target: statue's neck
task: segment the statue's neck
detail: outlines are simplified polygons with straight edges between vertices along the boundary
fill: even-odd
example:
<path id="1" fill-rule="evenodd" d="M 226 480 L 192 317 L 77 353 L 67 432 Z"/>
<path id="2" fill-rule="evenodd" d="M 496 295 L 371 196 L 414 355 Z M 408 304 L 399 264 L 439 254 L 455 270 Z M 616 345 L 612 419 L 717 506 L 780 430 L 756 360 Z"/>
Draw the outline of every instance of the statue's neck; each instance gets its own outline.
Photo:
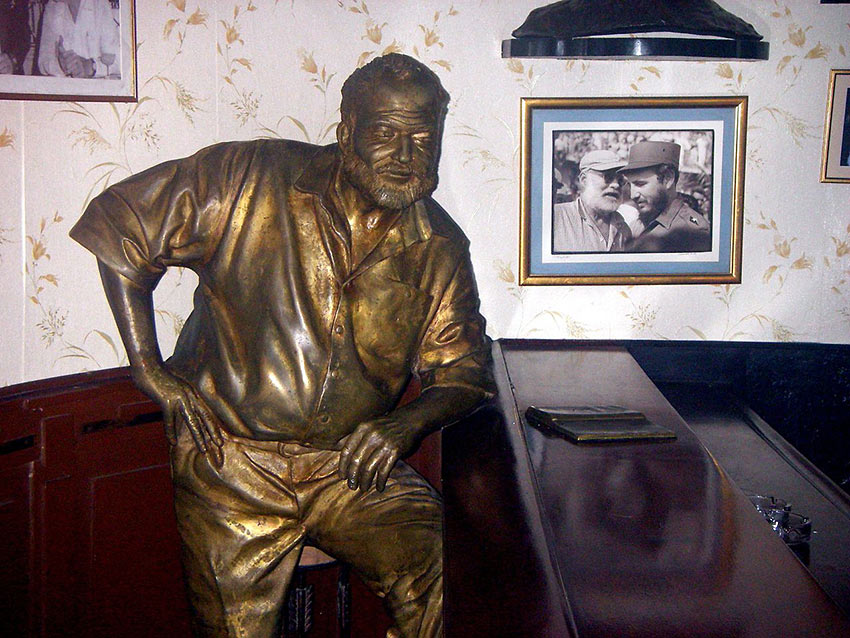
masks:
<path id="1" fill-rule="evenodd" d="M 348 227 L 352 270 L 362 262 L 377 245 L 399 216 L 401 211 L 383 208 L 376 205 L 369 198 L 348 181 L 340 169 L 336 174 L 334 183 L 335 203 L 339 213 L 346 219 Z"/>

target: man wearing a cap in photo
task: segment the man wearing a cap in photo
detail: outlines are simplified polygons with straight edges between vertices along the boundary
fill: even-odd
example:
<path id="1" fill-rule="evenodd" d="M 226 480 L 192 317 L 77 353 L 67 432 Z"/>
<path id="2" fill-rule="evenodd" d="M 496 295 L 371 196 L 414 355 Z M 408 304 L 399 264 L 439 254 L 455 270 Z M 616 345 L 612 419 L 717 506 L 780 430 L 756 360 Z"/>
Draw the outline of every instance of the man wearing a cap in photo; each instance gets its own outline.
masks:
<path id="1" fill-rule="evenodd" d="M 630 183 L 631 196 L 638 208 L 639 217 L 632 226 L 634 238 L 625 249 L 630 252 L 703 252 L 711 250 L 711 236 L 709 224 L 702 215 L 691 208 L 678 196 L 676 189 L 681 148 L 677 143 L 656 141 L 644 141 L 633 145 L 630 150 L 628 163 L 619 171 Z"/>
<path id="2" fill-rule="evenodd" d="M 553 252 L 603 252 L 622 251 L 632 236 L 628 225 L 617 210 L 621 202 L 621 178 L 617 172 L 626 164 L 610 150 L 595 150 L 587 153 L 580 159 L 578 181 L 578 196 L 574 201 L 555 205 L 553 211 Z"/>

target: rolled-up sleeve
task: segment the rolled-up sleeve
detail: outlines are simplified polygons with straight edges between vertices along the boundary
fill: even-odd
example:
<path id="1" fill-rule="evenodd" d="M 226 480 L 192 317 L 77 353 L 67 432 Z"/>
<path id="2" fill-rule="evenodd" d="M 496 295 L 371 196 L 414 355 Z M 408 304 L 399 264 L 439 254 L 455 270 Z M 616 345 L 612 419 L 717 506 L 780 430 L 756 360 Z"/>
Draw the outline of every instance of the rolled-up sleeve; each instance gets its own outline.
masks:
<path id="1" fill-rule="evenodd" d="M 490 398 L 496 393 L 492 374 L 491 343 L 485 332 L 485 321 L 478 310 L 480 304 L 476 284 L 468 251 L 464 250 L 441 297 L 437 310 L 424 336 L 419 353 L 418 373 L 422 382 L 423 390 L 436 386 L 466 387 L 481 392 L 483 398 Z"/>
<path id="2" fill-rule="evenodd" d="M 222 144 L 205 149 L 188 158 L 167 162 L 131 177 L 109 188 L 93 200 L 70 232 L 70 236 L 90 251 L 107 266 L 142 286 L 153 287 L 169 265 L 196 267 L 205 263 L 214 251 L 226 223 L 239 182 L 249 160 L 250 152 L 244 145 Z"/>

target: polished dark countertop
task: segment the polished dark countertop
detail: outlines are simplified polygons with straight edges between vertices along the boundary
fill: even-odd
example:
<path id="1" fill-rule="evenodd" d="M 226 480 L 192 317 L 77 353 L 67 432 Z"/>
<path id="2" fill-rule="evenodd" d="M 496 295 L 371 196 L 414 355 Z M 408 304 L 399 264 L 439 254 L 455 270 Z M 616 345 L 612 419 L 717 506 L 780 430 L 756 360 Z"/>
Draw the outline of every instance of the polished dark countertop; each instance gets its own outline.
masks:
<path id="1" fill-rule="evenodd" d="M 814 579 L 771 530 L 630 355 L 622 348 L 508 340 L 494 345 L 499 396 L 496 408 L 478 413 L 472 423 L 446 430 L 443 441 L 446 512 L 446 636 L 737 636 L 776 636 L 777 629 L 793 627 L 792 636 L 850 636 L 850 626 Z M 636 409 L 678 434 L 672 442 L 578 445 L 526 425 L 521 416 L 529 405 L 613 405 Z"/>
<path id="2" fill-rule="evenodd" d="M 813 532 L 810 543 L 794 547 L 795 553 L 818 582 L 844 612 L 850 615 L 850 497 L 815 468 L 756 414 L 725 388 L 700 385 L 667 383 L 659 385 L 660 389 L 740 489 L 746 493 L 779 497 L 791 504 L 792 510 L 811 518 Z"/>

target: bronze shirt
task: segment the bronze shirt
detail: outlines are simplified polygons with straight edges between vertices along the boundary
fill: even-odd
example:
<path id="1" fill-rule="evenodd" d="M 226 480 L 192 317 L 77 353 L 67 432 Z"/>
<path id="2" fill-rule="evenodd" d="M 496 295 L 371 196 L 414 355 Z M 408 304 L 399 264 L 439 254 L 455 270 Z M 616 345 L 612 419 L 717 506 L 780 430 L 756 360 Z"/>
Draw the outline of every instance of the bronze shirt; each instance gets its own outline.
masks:
<path id="1" fill-rule="evenodd" d="M 320 147 L 284 140 L 220 143 L 185 159 L 167 162 L 118 183 L 93 200 L 70 234 L 108 266 L 146 288 L 153 289 L 168 266 L 187 266 L 199 275 L 193 310 L 186 322 L 168 365 L 198 388 L 231 433 L 255 438 L 297 441 L 317 447 L 333 448 L 361 422 L 392 410 L 413 372 L 420 375 L 424 391 L 433 386 L 465 386 L 490 394 L 489 349 L 465 236 L 433 199 L 426 197 L 405 210 L 374 250 L 353 272 L 348 262 L 347 224 L 333 209 L 329 190 L 339 163 L 336 145 Z"/>

